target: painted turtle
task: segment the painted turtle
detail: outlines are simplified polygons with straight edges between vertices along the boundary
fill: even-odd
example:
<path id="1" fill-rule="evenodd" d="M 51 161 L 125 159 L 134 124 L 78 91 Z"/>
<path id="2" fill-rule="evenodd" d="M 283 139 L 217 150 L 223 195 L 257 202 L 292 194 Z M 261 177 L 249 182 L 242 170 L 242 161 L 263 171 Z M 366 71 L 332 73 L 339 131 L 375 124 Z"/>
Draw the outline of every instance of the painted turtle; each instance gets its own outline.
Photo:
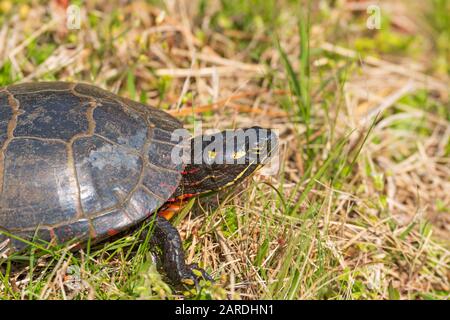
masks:
<path id="1" fill-rule="evenodd" d="M 197 283 L 197 265 L 186 265 L 180 237 L 177 231 L 167 220 L 177 212 L 187 198 L 219 190 L 242 180 L 260 166 L 260 162 L 250 161 L 249 155 L 258 155 L 263 148 L 272 150 L 276 144 L 276 136 L 268 130 L 264 136 L 260 134 L 264 129 L 256 127 L 251 128 L 257 135 L 257 140 L 238 143 L 223 153 L 223 157 L 229 159 L 245 159 L 240 164 L 191 161 L 187 163 L 173 160 L 173 151 L 178 144 L 173 141 L 173 132 L 183 127 L 178 120 L 163 111 L 121 97 L 94 86 L 81 83 L 53 82 L 15 84 L 0 90 L 0 242 L 13 250 L 20 250 L 27 246 L 22 240 L 50 243 L 83 242 L 90 238 L 97 241 L 107 238 L 149 219 L 153 219 L 154 229 L 151 239 L 161 248 L 162 254 L 161 260 L 164 271 L 173 283 Z M 230 141 L 224 132 L 214 135 L 197 137 L 190 140 L 192 146 L 199 144 L 203 152 L 211 145 L 211 141 L 218 141 L 224 145 Z M 215 151 L 208 150 L 210 160 L 218 156 Z M 203 270 L 198 269 L 205 277 L 209 277 Z M 191 150 L 190 161 L 195 156 Z"/>

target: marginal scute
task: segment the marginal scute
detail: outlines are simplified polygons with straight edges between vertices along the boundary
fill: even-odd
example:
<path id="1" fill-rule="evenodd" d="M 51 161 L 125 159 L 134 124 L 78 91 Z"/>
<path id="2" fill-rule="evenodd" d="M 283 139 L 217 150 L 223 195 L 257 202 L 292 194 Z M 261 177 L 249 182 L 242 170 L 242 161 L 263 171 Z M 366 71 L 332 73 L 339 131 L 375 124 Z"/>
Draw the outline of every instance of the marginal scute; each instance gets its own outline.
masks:
<path id="1" fill-rule="evenodd" d="M 182 154 L 180 146 L 176 145 L 168 144 L 157 141 L 152 141 L 148 153 L 148 159 L 150 163 L 156 166 L 171 170 L 181 171 L 183 166 L 182 161 Z"/>
<path id="2" fill-rule="evenodd" d="M 13 115 L 13 113 L 12 109 L 9 105 L 8 97 L 7 93 L 3 92 L 0 92 L 0 148 L 2 148 L 6 140 L 8 135 L 7 131 L 8 129 L 8 125 Z"/>
<path id="3" fill-rule="evenodd" d="M 79 139 L 74 142 L 73 148 L 77 174 L 80 187 L 80 193 L 81 203 L 84 211 L 88 216 L 95 215 L 95 213 L 121 204 L 138 183 L 142 168 L 142 159 L 137 155 L 133 153 L 129 150 L 120 146 L 112 144 L 98 137 L 94 136 Z"/>
<path id="4" fill-rule="evenodd" d="M 176 141 L 175 138 L 178 138 L 175 136 L 173 136 L 173 131 L 169 131 L 163 130 L 159 128 L 155 128 L 153 131 L 153 135 L 152 140 L 168 143 L 178 144 L 179 140 Z"/>
<path id="5" fill-rule="evenodd" d="M 101 235 L 112 235 L 126 229 L 129 225 L 133 223 L 123 212 L 122 209 L 117 209 L 106 214 L 96 217 L 92 219 L 92 223 L 96 234 Z"/>
<path id="6" fill-rule="evenodd" d="M 34 230 L 30 230 L 25 232 L 13 232 L 19 239 L 13 239 L 11 244 L 14 248 L 19 249 L 25 248 L 28 244 L 22 240 L 31 241 L 42 246 L 46 247 L 52 240 L 50 232 L 48 229 L 38 227 Z"/>
<path id="7" fill-rule="evenodd" d="M 135 111 L 128 109 L 124 109 L 120 104 L 112 102 L 102 102 L 94 111 L 94 118 L 96 125 L 95 130 L 96 134 L 100 135 L 118 144 L 127 146 L 127 147 L 139 150 L 142 149 L 147 138 L 147 131 L 148 129 L 144 119 L 138 115 Z"/>
<path id="8" fill-rule="evenodd" d="M 68 82 L 32 82 L 30 83 L 25 83 L 12 85 L 8 87 L 8 91 L 13 95 L 23 93 L 30 93 L 44 91 L 65 91 L 70 89 L 73 84 Z"/>
<path id="9" fill-rule="evenodd" d="M 87 219 L 81 219 L 74 222 L 69 223 L 53 228 L 53 231 L 56 237 L 58 243 L 63 243 L 75 240 L 86 240 L 89 236 L 90 224 Z"/>
<path id="10" fill-rule="evenodd" d="M 163 199 L 168 199 L 172 194 L 175 190 L 178 184 L 180 179 L 180 175 L 176 172 L 170 172 L 164 171 L 157 167 L 151 166 L 147 166 L 144 173 L 143 184 L 148 190 L 159 197 Z"/>
<path id="11" fill-rule="evenodd" d="M 5 151 L 4 186 L 3 191 L 0 195 L 0 226 L 13 229 L 35 227 L 39 225 L 50 225 L 60 223 L 72 219 L 76 216 L 77 190 L 75 180 L 67 164 L 68 160 L 66 146 L 62 143 L 21 138 L 12 140 Z"/>
<path id="12" fill-rule="evenodd" d="M 22 94 L 15 94 L 14 97 L 18 100 L 22 113 L 19 115 L 14 133 L 15 137 L 26 136 L 30 136 L 48 139 L 60 139 L 68 141 L 74 136 L 87 131 L 88 127 L 88 121 L 86 112 L 89 106 L 89 99 L 76 96 L 70 92 L 47 91 Z"/>
<path id="13" fill-rule="evenodd" d="M 167 113 L 159 109 L 146 105 L 140 103 L 126 98 L 118 97 L 118 100 L 122 102 L 122 104 L 141 112 L 147 114 L 148 116 L 147 120 L 155 126 L 161 128 L 170 132 L 183 126 L 180 121 L 174 117 Z"/>
<path id="14" fill-rule="evenodd" d="M 133 195 L 124 209 L 128 216 L 132 218 L 135 221 L 140 221 L 148 216 L 157 209 L 163 204 L 163 200 L 159 199 L 154 196 L 147 193 L 143 188 L 140 188 L 135 191 Z"/>
<path id="15" fill-rule="evenodd" d="M 155 126 L 156 126 L 166 131 L 171 132 L 172 132 L 177 129 L 180 128 L 180 124 L 178 120 L 170 116 L 166 113 L 160 110 L 153 108 L 152 108 L 148 110 L 150 114 L 148 117 L 148 121 Z M 161 115 L 164 114 L 164 116 Z"/>
<path id="16" fill-rule="evenodd" d="M 98 87 L 87 84 L 81 83 L 77 83 L 75 87 L 74 86 L 74 91 L 80 94 L 91 97 L 97 99 L 113 99 L 117 97 L 116 95 L 112 93 Z"/>

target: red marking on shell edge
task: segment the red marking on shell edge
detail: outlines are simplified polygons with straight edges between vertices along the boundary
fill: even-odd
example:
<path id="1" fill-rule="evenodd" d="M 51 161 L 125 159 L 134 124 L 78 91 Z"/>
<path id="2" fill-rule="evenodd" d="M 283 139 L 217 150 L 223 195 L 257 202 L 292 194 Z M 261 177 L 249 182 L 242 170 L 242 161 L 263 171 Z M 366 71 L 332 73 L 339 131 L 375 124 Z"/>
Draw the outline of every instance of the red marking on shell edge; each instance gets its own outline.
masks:
<path id="1" fill-rule="evenodd" d="M 191 198 L 197 195 L 198 194 L 190 193 L 192 194 L 187 193 L 189 194 L 184 194 L 182 195 L 177 199 L 182 200 L 183 200 Z"/>
<path id="2" fill-rule="evenodd" d="M 194 168 L 194 169 L 182 171 L 181 174 L 184 175 L 195 173 L 199 171 L 201 169 L 197 168 Z"/>
<path id="3" fill-rule="evenodd" d="M 107 232 L 107 233 L 109 236 L 113 236 L 119 233 L 118 232 L 118 231 L 114 229 L 109 229 Z"/>
<path id="4" fill-rule="evenodd" d="M 194 193 L 190 194 L 183 194 L 178 197 L 174 198 L 171 198 L 166 201 L 168 202 L 176 202 L 184 200 L 189 199 L 198 195 L 200 193 Z"/>

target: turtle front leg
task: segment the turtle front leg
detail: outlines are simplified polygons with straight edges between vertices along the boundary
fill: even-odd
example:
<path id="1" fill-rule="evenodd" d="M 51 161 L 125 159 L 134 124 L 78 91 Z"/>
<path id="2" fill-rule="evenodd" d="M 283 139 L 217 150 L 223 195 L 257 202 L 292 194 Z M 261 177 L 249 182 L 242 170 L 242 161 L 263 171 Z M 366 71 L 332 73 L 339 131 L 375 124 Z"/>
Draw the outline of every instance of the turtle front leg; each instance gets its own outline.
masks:
<path id="1" fill-rule="evenodd" d="M 195 264 L 187 265 L 185 262 L 185 256 L 180 236 L 177 229 L 167 220 L 163 217 L 157 215 L 151 218 L 154 222 L 153 226 L 154 226 L 152 238 L 152 242 L 156 243 L 162 249 L 162 257 L 161 257 L 163 268 L 169 279 L 173 284 L 179 284 L 181 283 L 198 286 L 198 282 L 202 277 L 207 280 L 212 281 L 213 279 L 202 269 Z"/>

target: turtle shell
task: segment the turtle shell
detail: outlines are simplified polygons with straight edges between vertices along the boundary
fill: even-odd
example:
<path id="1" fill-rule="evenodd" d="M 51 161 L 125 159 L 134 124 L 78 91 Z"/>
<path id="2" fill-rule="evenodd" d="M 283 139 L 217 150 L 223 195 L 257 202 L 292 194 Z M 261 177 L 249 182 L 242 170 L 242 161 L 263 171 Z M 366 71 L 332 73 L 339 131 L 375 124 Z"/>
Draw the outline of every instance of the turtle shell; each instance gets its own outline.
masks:
<path id="1" fill-rule="evenodd" d="M 0 90 L 0 229 L 23 238 L 37 238 L 49 241 L 65 242 L 73 239 L 104 238 L 135 225 L 157 210 L 172 194 L 180 182 L 183 165 L 171 162 L 171 154 L 177 143 L 170 140 L 172 132 L 182 127 L 179 121 L 161 110 L 126 99 L 94 86 L 80 83 L 52 82 L 15 84 Z M 13 247 L 21 247 L 21 241 L 12 240 Z M 0 235 L 0 243 L 6 239 L 6 235 Z"/>

